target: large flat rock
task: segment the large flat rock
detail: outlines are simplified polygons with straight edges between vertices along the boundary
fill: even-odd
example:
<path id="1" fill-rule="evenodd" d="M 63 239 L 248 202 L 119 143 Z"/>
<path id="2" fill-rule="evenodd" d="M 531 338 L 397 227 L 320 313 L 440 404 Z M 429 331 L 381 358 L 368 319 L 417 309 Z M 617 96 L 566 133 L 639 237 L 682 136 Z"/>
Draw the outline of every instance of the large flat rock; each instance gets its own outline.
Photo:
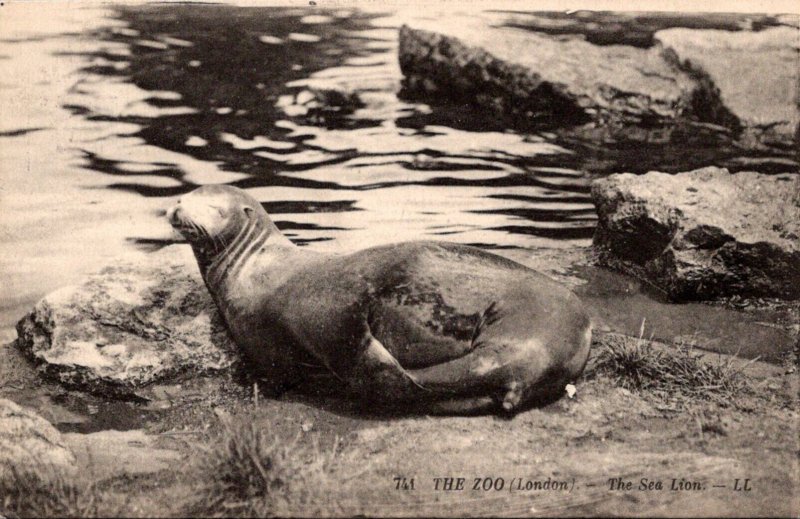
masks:
<path id="1" fill-rule="evenodd" d="M 403 26 L 400 32 L 399 57 L 406 91 L 412 95 L 443 96 L 488 108 L 498 114 L 522 122 L 551 121 L 580 122 L 592 120 L 603 122 L 609 118 L 627 121 L 651 123 L 655 121 L 694 118 L 720 124 L 729 122 L 728 113 L 721 107 L 715 107 L 719 100 L 714 89 L 691 75 L 663 56 L 660 48 L 646 49 L 623 45 L 596 46 L 577 36 L 553 37 L 503 25 L 503 18 L 477 14 L 448 20 L 446 25 L 437 20 L 415 21 L 413 27 Z"/>
<path id="2" fill-rule="evenodd" d="M 673 51 L 684 69 L 707 76 L 719 90 L 722 102 L 738 119 L 742 127 L 755 133 L 763 140 L 791 145 L 800 130 L 800 41 L 800 28 L 784 26 L 771 28 L 758 32 L 673 28 L 657 32 L 654 37 L 664 48 Z"/>
<path id="3" fill-rule="evenodd" d="M 592 193 L 599 219 L 594 241 L 602 263 L 645 279 L 662 289 L 674 300 L 710 299 L 732 295 L 777 297 L 793 299 L 800 297 L 800 177 L 794 174 L 766 175 L 750 172 L 731 174 L 725 169 L 710 167 L 674 175 L 652 171 L 644 175 L 618 174 L 593 182 Z"/>
<path id="4" fill-rule="evenodd" d="M 228 370 L 237 358 L 236 349 L 201 279 L 189 246 L 178 245 L 150 254 L 137 253 L 119 259 L 81 284 L 63 288 L 47 295 L 18 324 L 18 347 L 42 369 L 46 375 L 68 386 L 109 396 L 131 397 L 150 384 L 178 381 L 185 377 Z"/>

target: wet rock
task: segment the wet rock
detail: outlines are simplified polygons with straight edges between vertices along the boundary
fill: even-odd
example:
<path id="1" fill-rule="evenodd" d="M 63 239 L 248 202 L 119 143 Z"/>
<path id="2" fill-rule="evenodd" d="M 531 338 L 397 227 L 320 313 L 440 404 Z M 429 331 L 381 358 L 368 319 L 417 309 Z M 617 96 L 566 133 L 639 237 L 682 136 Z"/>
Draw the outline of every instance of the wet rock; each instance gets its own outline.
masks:
<path id="1" fill-rule="evenodd" d="M 674 175 L 652 171 L 644 175 L 618 174 L 593 182 L 592 193 L 599 219 L 594 241 L 601 263 L 628 272 L 652 283 L 677 300 L 697 300 L 736 295 L 747 296 L 767 296 L 791 299 L 800 297 L 800 177 L 793 174 L 767 175 L 750 172 L 731 174 L 725 169 L 710 167 Z"/>
<path id="2" fill-rule="evenodd" d="M 190 248 L 179 244 L 151 254 L 139 253 L 120 259 L 114 264 L 91 276 L 82 284 L 61 289 L 46 296 L 17 324 L 18 346 L 48 376 L 68 386 L 104 395 L 125 398 L 141 396 L 140 390 L 156 382 L 174 382 L 203 373 L 221 372 L 231 367 L 236 357 L 236 350 L 201 279 Z"/>
<path id="3" fill-rule="evenodd" d="M 648 123 L 693 118 L 724 125 L 728 119 L 715 91 L 665 59 L 658 48 L 644 49 L 627 46 L 596 46 L 577 36 L 551 37 L 524 30 L 500 26 L 498 21 L 476 15 L 449 22 L 444 30 L 439 22 L 415 22 L 414 27 L 403 26 L 400 31 L 399 59 L 404 78 L 404 91 L 411 96 L 443 97 L 455 102 L 480 106 L 517 124 L 536 122 L 577 123 L 592 121 L 604 124 L 614 121 Z M 702 103 L 702 114 L 697 110 Z"/>
<path id="4" fill-rule="evenodd" d="M 65 443 L 60 433 L 46 420 L 31 410 L 21 407 L 8 399 L 0 399 L 0 479 L 13 467 L 26 470 L 39 470 L 44 476 L 56 470 L 65 473 L 74 472 L 76 459 Z"/>
<path id="5" fill-rule="evenodd" d="M 800 107 L 798 103 L 798 86 L 800 82 L 800 67 L 797 62 L 800 49 L 800 31 L 795 27 L 784 26 L 766 29 L 760 32 L 715 30 L 700 30 L 673 28 L 656 32 L 655 38 L 677 61 L 683 69 L 699 78 L 705 77 L 718 89 L 721 100 L 745 131 L 744 140 L 756 140 L 764 143 L 792 146 L 800 132 Z"/>

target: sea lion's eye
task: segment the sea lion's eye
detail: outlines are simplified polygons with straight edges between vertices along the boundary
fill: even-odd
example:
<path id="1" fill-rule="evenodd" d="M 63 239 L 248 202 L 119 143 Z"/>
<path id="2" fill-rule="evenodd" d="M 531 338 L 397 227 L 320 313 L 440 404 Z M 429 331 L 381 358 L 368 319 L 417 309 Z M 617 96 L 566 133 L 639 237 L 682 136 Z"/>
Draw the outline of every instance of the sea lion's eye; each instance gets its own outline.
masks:
<path id="1" fill-rule="evenodd" d="M 225 215 L 225 209 L 222 207 L 213 205 L 209 205 L 210 208 L 217 210 L 217 211 L 221 217 L 224 217 Z"/>

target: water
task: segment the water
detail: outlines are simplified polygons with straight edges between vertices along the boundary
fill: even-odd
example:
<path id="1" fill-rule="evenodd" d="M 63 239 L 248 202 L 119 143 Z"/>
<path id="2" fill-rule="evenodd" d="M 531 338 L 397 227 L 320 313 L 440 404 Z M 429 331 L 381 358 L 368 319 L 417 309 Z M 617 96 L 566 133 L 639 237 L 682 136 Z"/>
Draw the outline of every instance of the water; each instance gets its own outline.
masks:
<path id="1" fill-rule="evenodd" d="M 416 239 L 440 239 L 485 247 L 527 264 L 540 250 L 578 250 L 590 245 L 596 219 L 589 195 L 591 178 L 615 171 L 681 171 L 708 164 L 735 166 L 751 162 L 734 149 L 693 141 L 690 148 L 662 143 L 606 145 L 561 137 L 544 128 L 519 134 L 499 127 L 490 117 L 461 106 L 432 106 L 399 97 L 401 75 L 397 59 L 397 30 L 401 22 L 432 13 L 180 6 L 101 9 L 69 5 L 54 7 L 47 25 L 35 10 L 13 3 L 2 11 L 0 68 L 0 159 L 2 179 L 0 326 L 8 328 L 45 292 L 71 282 L 134 247 L 157 247 L 175 240 L 162 215 L 175 197 L 206 183 L 225 183 L 244 188 L 260 200 L 282 230 L 299 245 L 325 252 L 341 252 L 388 242 Z M 700 344 L 711 349 L 777 358 L 792 345 L 787 332 L 741 313 L 703 305 L 670 305 L 647 294 L 626 278 L 588 269 L 576 274 L 589 283 L 578 290 L 607 329 L 636 332 L 644 318 L 659 338 L 698 337 Z M 331 88 L 358 91 L 360 103 L 342 96 L 339 111 L 315 106 L 315 92 Z M 758 157 L 766 171 L 788 167 L 785 157 Z"/>

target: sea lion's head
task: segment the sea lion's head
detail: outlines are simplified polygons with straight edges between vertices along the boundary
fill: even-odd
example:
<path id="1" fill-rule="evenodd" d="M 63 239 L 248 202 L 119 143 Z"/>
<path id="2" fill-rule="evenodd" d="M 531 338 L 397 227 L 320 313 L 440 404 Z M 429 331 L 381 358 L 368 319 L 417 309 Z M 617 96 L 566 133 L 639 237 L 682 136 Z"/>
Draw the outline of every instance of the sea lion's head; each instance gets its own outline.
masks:
<path id="1" fill-rule="evenodd" d="M 167 217 L 171 225 L 185 238 L 193 244 L 216 239 L 227 241 L 226 238 L 233 238 L 252 219 L 260 215 L 257 211 L 266 215 L 258 202 L 242 190 L 228 186 L 209 185 L 204 186 L 181 197 L 175 206 L 167 212 Z"/>
<path id="2" fill-rule="evenodd" d="M 199 259 L 209 259 L 231 248 L 237 240 L 267 239 L 273 233 L 280 234 L 270 220 L 266 212 L 258 201 L 244 191 L 235 187 L 220 185 L 210 185 L 201 187 L 181 197 L 175 206 L 168 210 L 167 217 L 172 227 L 182 235 L 192 246 Z"/>

